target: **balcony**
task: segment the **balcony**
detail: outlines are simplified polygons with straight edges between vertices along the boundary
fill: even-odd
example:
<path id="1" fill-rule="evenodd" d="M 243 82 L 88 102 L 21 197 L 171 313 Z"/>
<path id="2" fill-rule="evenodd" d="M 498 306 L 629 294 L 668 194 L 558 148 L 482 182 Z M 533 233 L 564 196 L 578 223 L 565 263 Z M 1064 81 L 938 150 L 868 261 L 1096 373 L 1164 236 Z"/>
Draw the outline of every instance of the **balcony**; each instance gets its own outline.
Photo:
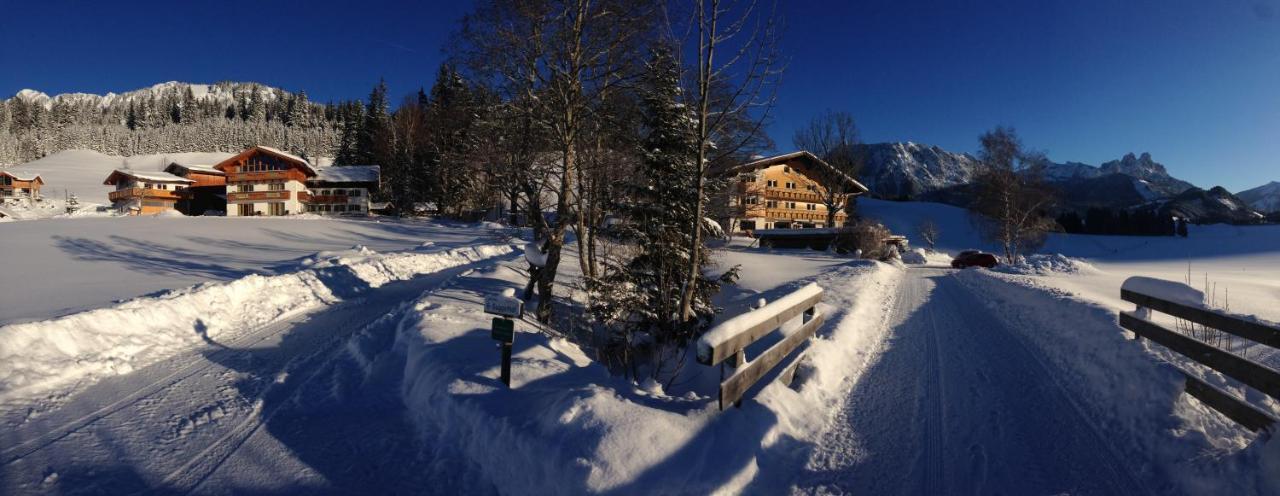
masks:
<path id="1" fill-rule="evenodd" d="M 228 193 L 227 198 L 228 202 L 245 202 L 279 200 L 288 200 L 291 196 L 291 192 L 286 190 L 279 191 L 243 192 Z"/>
<path id="2" fill-rule="evenodd" d="M 345 195 L 309 195 L 309 198 L 308 202 L 314 204 L 347 204 L 349 200 L 349 196 Z"/>
<path id="3" fill-rule="evenodd" d="M 110 192 L 108 196 L 110 201 L 114 202 L 119 200 L 142 199 L 151 199 L 178 200 L 183 198 L 181 191 L 153 189 L 147 188 L 126 188 Z"/>
<path id="4" fill-rule="evenodd" d="M 264 171 L 260 172 L 240 172 L 227 174 L 227 182 L 231 183 L 251 181 L 285 181 L 297 178 L 291 177 L 290 171 Z"/>

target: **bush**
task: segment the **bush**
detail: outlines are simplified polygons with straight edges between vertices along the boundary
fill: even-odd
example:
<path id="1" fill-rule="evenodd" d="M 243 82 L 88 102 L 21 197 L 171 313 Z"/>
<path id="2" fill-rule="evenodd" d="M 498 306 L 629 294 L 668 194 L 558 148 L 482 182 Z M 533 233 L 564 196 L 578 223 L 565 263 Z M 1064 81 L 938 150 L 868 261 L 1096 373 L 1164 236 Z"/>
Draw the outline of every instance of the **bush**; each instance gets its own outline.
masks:
<path id="1" fill-rule="evenodd" d="M 861 253 L 862 258 L 881 260 L 888 260 L 896 255 L 896 250 L 888 246 L 886 242 L 891 235 L 891 231 L 881 223 L 866 219 L 862 219 L 851 226 L 846 226 L 840 229 L 834 242 L 834 247 L 837 253 Z"/>

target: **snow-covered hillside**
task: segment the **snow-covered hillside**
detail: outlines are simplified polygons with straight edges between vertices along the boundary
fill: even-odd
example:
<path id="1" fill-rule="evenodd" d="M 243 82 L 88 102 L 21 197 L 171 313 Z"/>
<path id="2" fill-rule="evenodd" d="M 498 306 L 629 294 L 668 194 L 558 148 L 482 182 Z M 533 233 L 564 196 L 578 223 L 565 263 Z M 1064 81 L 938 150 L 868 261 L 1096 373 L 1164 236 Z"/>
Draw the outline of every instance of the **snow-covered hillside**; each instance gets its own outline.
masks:
<path id="1" fill-rule="evenodd" d="M 949 152 L 938 147 L 907 142 L 903 143 L 884 143 L 864 145 L 865 161 L 860 178 L 875 196 L 885 198 L 916 197 L 923 194 L 971 182 L 974 178 L 979 164 L 975 158 L 967 154 Z"/>
<path id="2" fill-rule="evenodd" d="M 1267 184 L 1237 193 L 1236 196 L 1248 203 L 1253 208 L 1261 212 L 1268 213 L 1280 212 L 1280 181 L 1273 181 Z"/>

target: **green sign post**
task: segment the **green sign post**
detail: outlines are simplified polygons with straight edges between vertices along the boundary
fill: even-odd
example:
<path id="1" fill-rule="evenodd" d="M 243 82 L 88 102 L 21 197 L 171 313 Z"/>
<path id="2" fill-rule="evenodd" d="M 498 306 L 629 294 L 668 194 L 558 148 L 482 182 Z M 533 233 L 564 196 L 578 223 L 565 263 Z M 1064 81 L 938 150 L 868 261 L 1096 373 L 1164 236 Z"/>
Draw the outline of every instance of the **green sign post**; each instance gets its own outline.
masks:
<path id="1" fill-rule="evenodd" d="M 512 349 L 515 335 L 514 328 L 514 321 L 504 318 L 496 317 L 492 319 L 491 337 L 500 342 L 501 352 L 501 368 L 500 377 L 502 382 L 509 387 L 510 385 L 510 376 Z"/>

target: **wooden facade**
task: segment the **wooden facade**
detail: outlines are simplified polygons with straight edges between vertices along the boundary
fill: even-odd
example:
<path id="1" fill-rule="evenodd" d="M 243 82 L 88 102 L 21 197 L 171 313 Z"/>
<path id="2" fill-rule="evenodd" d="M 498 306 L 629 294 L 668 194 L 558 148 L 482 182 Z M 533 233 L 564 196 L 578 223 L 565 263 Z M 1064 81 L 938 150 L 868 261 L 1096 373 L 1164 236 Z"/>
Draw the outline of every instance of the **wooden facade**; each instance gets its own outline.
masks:
<path id="1" fill-rule="evenodd" d="M 165 172 L 193 181 L 191 185 L 187 187 L 185 196 L 177 202 L 177 209 L 186 215 L 196 216 L 226 211 L 226 174 L 210 165 L 203 165 L 181 164 L 175 162 L 166 167 Z"/>
<path id="2" fill-rule="evenodd" d="M 848 176 L 833 171 L 830 166 L 809 152 L 802 151 L 762 159 L 727 169 L 721 174 L 733 178 L 728 200 L 730 212 L 727 228 L 735 232 L 763 229 L 822 228 L 842 228 L 847 220 L 847 214 L 843 210 L 836 212 L 833 225 L 827 226 L 828 214 L 826 203 L 827 190 L 821 180 L 827 178 L 843 181 L 848 197 L 867 193 L 867 188 Z M 843 198 L 841 203 L 847 202 L 848 198 Z"/>
<path id="3" fill-rule="evenodd" d="M 0 200 L 11 199 L 17 199 L 36 200 L 41 197 L 40 190 L 44 183 L 42 178 L 38 175 L 34 174 L 29 174 L 16 173 L 9 171 L 0 170 Z"/>
<path id="4" fill-rule="evenodd" d="M 316 170 L 305 159 L 268 147 L 258 146 L 244 151 L 214 166 L 218 170 L 226 174 L 226 211 L 228 216 L 276 216 L 297 214 L 305 211 L 308 197 L 305 182 L 316 175 Z"/>

